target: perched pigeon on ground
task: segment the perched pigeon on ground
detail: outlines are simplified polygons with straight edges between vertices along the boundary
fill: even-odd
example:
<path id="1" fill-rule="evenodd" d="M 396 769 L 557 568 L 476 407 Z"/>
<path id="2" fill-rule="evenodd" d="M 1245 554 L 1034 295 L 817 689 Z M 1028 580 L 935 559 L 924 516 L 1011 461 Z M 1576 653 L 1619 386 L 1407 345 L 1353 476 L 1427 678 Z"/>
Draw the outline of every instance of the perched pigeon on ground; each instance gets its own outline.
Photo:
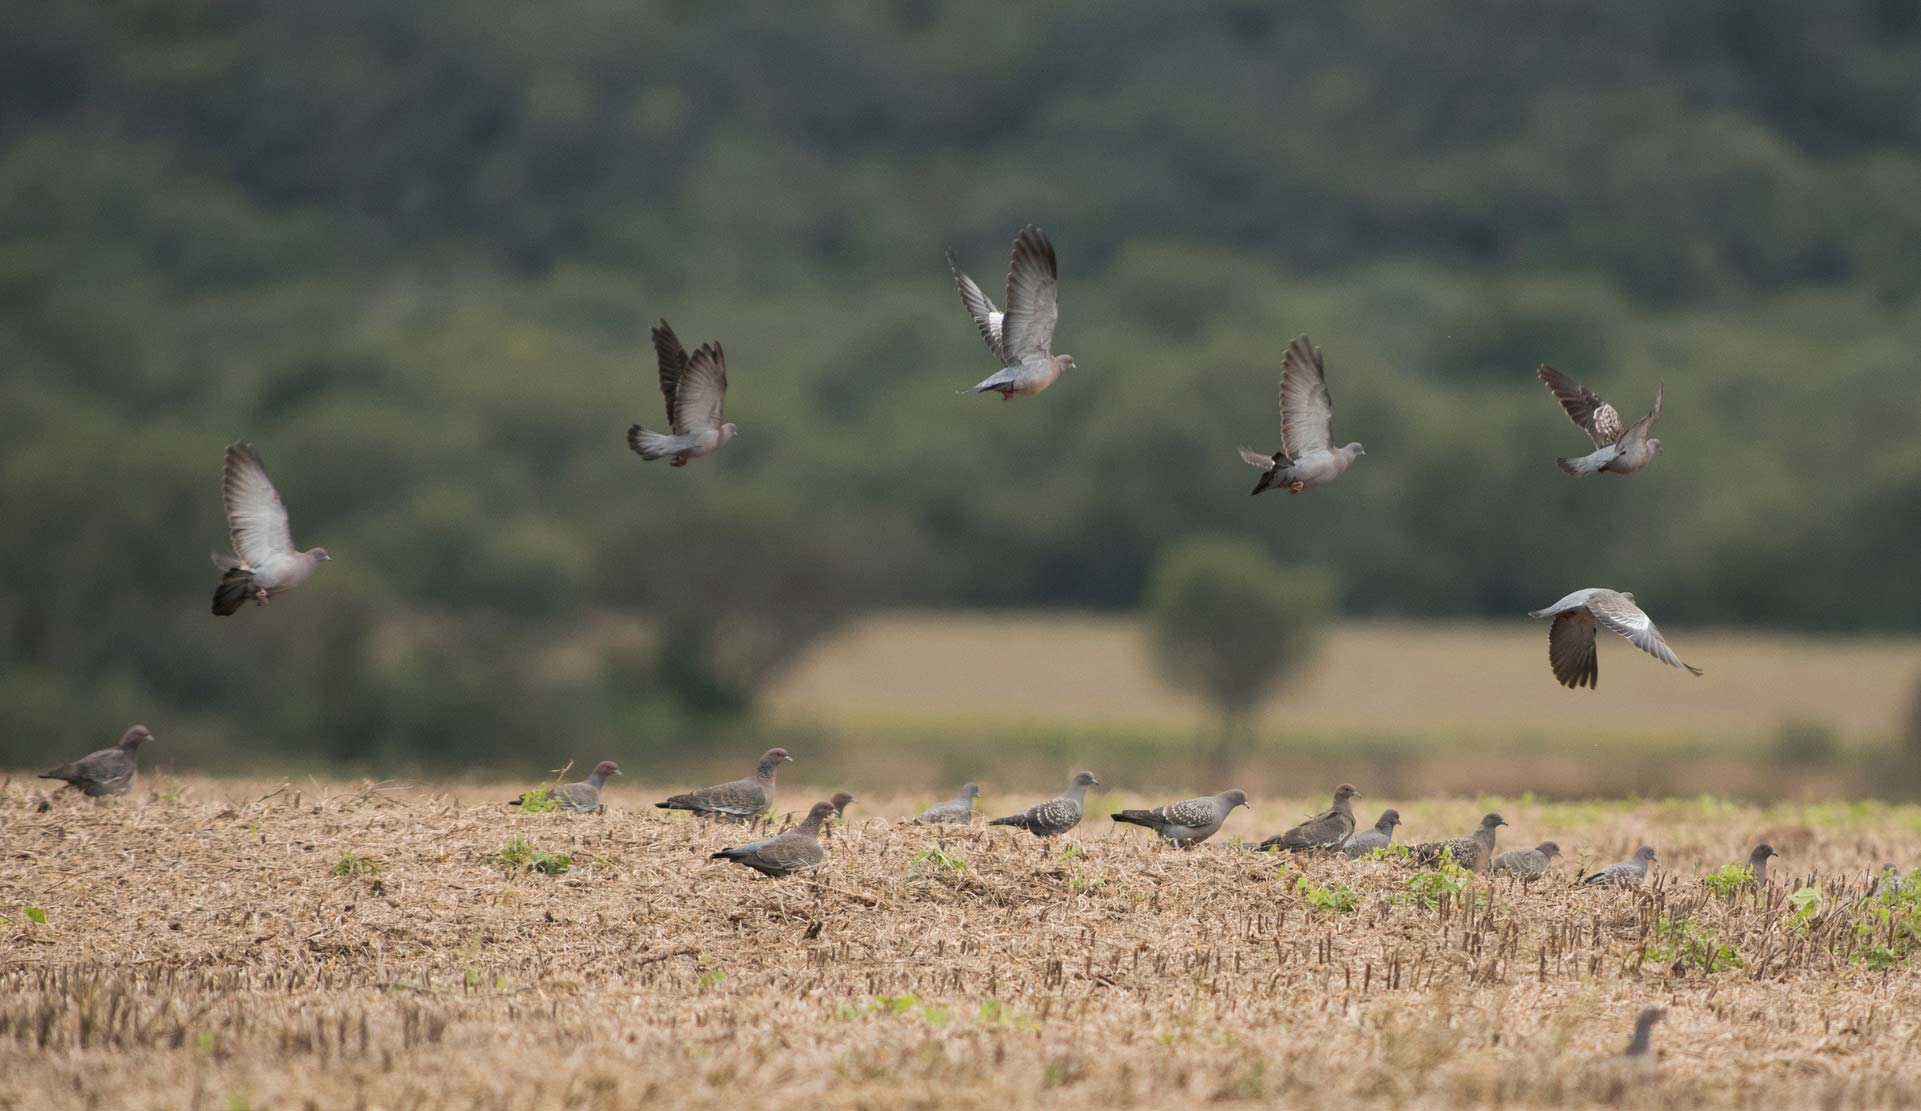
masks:
<path id="1" fill-rule="evenodd" d="M 653 432 L 636 423 L 628 430 L 628 443 L 644 460 L 652 461 L 671 456 L 675 467 L 685 466 L 689 460 L 712 454 L 737 434 L 736 424 L 721 421 L 727 386 L 724 355 L 719 342 L 704 344 L 690 357 L 665 319 L 651 330 L 659 365 L 658 372 L 671 434 Z"/>
<path id="2" fill-rule="evenodd" d="M 999 312 L 971 278 L 960 270 L 951 252 L 946 256 L 964 304 L 990 350 L 1003 368 L 967 391 L 975 393 L 999 392 L 1005 401 L 1015 395 L 1034 395 L 1048 388 L 1075 362 L 1070 355 L 1053 355 L 1051 345 L 1058 318 L 1057 267 L 1055 252 L 1043 230 L 1029 225 L 1022 230 L 1014 242 L 1008 280 L 1006 313 Z"/>
<path id="3" fill-rule="evenodd" d="M 1484 815 L 1478 830 L 1468 836 L 1417 845 L 1412 851 L 1415 862 L 1422 864 L 1433 864 L 1442 859 L 1444 853 L 1450 854 L 1456 864 L 1471 871 L 1480 872 L 1487 868 L 1494 855 L 1497 828 L 1508 823 L 1497 812 Z"/>
<path id="4" fill-rule="evenodd" d="M 212 614 L 226 616 L 235 613 L 249 599 L 263 606 L 271 596 L 301 585 L 329 555 L 325 548 L 316 547 L 303 552 L 294 547 L 287 512 L 251 443 L 235 443 L 226 449 L 223 479 L 223 495 L 233 555 L 213 553 L 212 560 L 223 576 L 213 597 Z"/>
<path id="5" fill-rule="evenodd" d="M 1112 814 L 1112 819 L 1116 822 L 1140 825 L 1154 830 L 1160 837 L 1174 842 L 1184 848 L 1196 846 L 1216 833 L 1234 808 L 1248 806 L 1246 794 L 1240 789 L 1230 789 L 1216 795 L 1194 798 L 1148 810 L 1126 810 Z"/>
<path id="6" fill-rule="evenodd" d="M 1768 859 L 1779 855 L 1771 845 L 1764 843 L 1756 846 L 1751 852 L 1747 862 L 1756 886 L 1767 886 Z"/>
<path id="7" fill-rule="evenodd" d="M 1532 849 L 1512 850 L 1493 856 L 1489 870 L 1493 873 L 1511 875 L 1529 882 L 1539 879 L 1547 873 L 1554 859 L 1561 851 L 1557 843 L 1550 841 L 1542 843 Z"/>
<path id="8" fill-rule="evenodd" d="M 713 853 L 709 859 L 724 859 L 746 866 L 771 877 L 780 878 L 816 867 L 824 860 L 824 852 L 818 837 L 823 820 L 835 813 L 834 803 L 822 801 L 814 804 L 805 820 L 798 825 L 767 839 Z"/>
<path id="9" fill-rule="evenodd" d="M 601 761 L 586 780 L 552 786 L 543 790 L 540 796 L 552 799 L 560 809 L 572 812 L 593 812 L 599 808 L 602 789 L 610 776 L 621 774 L 618 765 L 612 761 Z M 520 806 L 524 804 L 524 797 L 510 800 L 509 805 Z"/>
<path id="10" fill-rule="evenodd" d="M 1353 833 L 1356 825 L 1350 800 L 1360 795 L 1352 784 L 1343 783 L 1336 788 L 1331 807 L 1283 833 L 1262 841 L 1259 850 L 1277 849 L 1287 851 L 1320 851 L 1338 849 Z"/>
<path id="11" fill-rule="evenodd" d="M 841 791 L 836 793 L 831 797 L 830 804 L 834 808 L 835 817 L 845 821 L 845 807 L 858 800 L 850 793 Z"/>
<path id="12" fill-rule="evenodd" d="M 1279 399 L 1282 448 L 1270 456 L 1243 447 L 1238 450 L 1244 461 L 1263 472 L 1251 494 L 1278 487 L 1297 494 L 1308 488 L 1324 485 L 1343 475 L 1365 451 L 1360 443 L 1350 443 L 1337 449 L 1332 446 L 1332 402 L 1325 382 L 1323 358 L 1304 334 L 1291 342 L 1284 358 Z"/>
<path id="13" fill-rule="evenodd" d="M 1085 794 L 1088 787 L 1100 784 L 1091 772 L 1082 771 L 1077 773 L 1066 789 L 1060 796 L 1035 805 L 1020 813 L 990 821 L 989 825 L 1010 826 L 1026 830 L 1037 836 L 1048 837 L 1064 833 L 1078 825 L 1083 816 Z"/>
<path id="14" fill-rule="evenodd" d="M 1384 810 L 1373 827 L 1356 831 L 1340 845 L 1340 851 L 1350 858 L 1358 858 L 1391 846 L 1395 827 L 1402 822 L 1396 809 L 1389 808 Z"/>
<path id="15" fill-rule="evenodd" d="M 1585 877 L 1581 882 L 1586 885 L 1607 886 L 1638 886 L 1644 881 L 1651 863 L 1657 858 L 1655 849 L 1645 845 L 1640 847 L 1630 859 L 1610 865 Z"/>
<path id="16" fill-rule="evenodd" d="M 1884 864 L 1874 883 L 1873 894 L 1878 896 L 1902 892 L 1908 884 L 1921 880 L 1921 870 L 1917 870 L 1916 875 L 1903 880 L 1896 863 L 1889 862 Z"/>
<path id="17" fill-rule="evenodd" d="M 1634 594 L 1603 588 L 1586 588 L 1569 594 L 1547 608 L 1530 612 L 1530 618 L 1554 617 L 1550 630 L 1550 663 L 1558 682 L 1572 690 L 1583 686 L 1598 689 L 1598 663 L 1595 645 L 1597 626 L 1605 626 L 1661 662 L 1700 676 L 1703 670 L 1685 663 L 1674 653 L 1646 613 L 1635 604 Z"/>
<path id="18" fill-rule="evenodd" d="M 125 731 L 115 746 L 90 753 L 78 761 L 55 768 L 41 774 L 39 778 L 64 780 L 69 787 L 94 797 L 124 793 L 128 790 L 136 774 L 138 747 L 153 736 L 145 725 L 135 725 Z"/>
<path id="19" fill-rule="evenodd" d="M 782 763 L 793 759 L 784 748 L 773 748 L 764 754 L 752 776 L 674 796 L 655 804 L 657 808 L 687 810 L 728 820 L 745 821 L 759 816 L 773 807 L 775 796 L 775 769 Z"/>
<path id="20" fill-rule="evenodd" d="M 913 824 L 921 825 L 938 824 L 970 824 L 973 816 L 973 801 L 981 794 L 977 784 L 970 782 L 965 784 L 958 795 L 949 801 L 931 807 L 913 820 Z"/>
<path id="21" fill-rule="evenodd" d="M 1596 449 L 1584 457 L 1556 459 L 1557 465 L 1567 474 L 1578 477 L 1599 472 L 1627 475 L 1642 469 L 1661 451 L 1661 440 L 1648 436 L 1661 411 L 1664 388 L 1659 386 L 1651 412 L 1631 426 L 1624 427 L 1616 407 L 1601 400 L 1593 391 L 1543 363 L 1536 374 L 1552 392 L 1573 422 L 1589 435 Z"/>

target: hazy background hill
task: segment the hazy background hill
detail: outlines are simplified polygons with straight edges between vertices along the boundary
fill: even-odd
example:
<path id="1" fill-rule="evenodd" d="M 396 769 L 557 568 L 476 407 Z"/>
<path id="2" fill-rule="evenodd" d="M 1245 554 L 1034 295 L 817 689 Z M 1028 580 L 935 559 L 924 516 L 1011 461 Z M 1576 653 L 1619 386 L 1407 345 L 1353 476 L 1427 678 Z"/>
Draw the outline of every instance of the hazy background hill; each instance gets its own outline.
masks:
<path id="1" fill-rule="evenodd" d="M 1373 618 L 1511 617 L 1590 581 L 1634 589 L 1666 625 L 1896 633 L 1921 627 L 1921 387 L 1921 16 L 1912 5 L 1372 3 L 1284 10 L 1267 3 L 985 5 L 934 0 L 806 5 L 341 1 L 16 5 L 0 56 L 0 764 L 29 764 L 147 719 L 174 760 L 543 768 L 568 755 L 687 758 L 793 726 L 753 715 L 765 683 L 844 616 L 880 608 L 1133 610 L 1157 550 L 1198 532 L 1253 537 L 1283 561 L 1332 568 L 1346 614 Z M 1013 231 L 1030 220 L 1053 234 L 1064 277 L 1060 349 L 1080 366 L 1043 398 L 1013 404 L 953 395 L 993 369 L 952 294 L 943 247 L 996 288 Z M 241 437 L 259 443 L 305 543 L 336 556 L 311 588 L 225 622 L 208 617 L 221 447 Z M 1326 350 L 1340 433 L 1370 450 L 1337 491 L 1251 500 L 1236 443 L 1272 448 L 1278 351 L 1303 330 Z M 661 419 L 645 329 L 664 315 L 687 340 L 725 342 L 740 439 L 683 473 L 642 465 L 622 444 L 628 423 Z M 1570 482 L 1549 461 L 1582 445 L 1531 373 L 1543 359 L 1585 379 L 1635 417 L 1666 382 L 1662 462 L 1631 481 Z"/>

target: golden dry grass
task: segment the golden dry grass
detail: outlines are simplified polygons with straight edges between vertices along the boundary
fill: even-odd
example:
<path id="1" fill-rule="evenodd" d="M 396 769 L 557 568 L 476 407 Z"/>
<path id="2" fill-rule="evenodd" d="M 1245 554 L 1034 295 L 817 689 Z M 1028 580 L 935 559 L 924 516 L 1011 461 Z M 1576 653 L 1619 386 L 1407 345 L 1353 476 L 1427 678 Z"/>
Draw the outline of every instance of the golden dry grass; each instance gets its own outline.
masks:
<path id="1" fill-rule="evenodd" d="M 1573 858 L 1559 877 L 1526 891 L 1479 882 L 1435 908 L 1403 900 L 1412 868 L 1396 861 L 1303 861 L 1292 870 L 1221 840 L 1188 854 L 1152 846 L 1144 831 L 1096 819 L 1051 845 L 1006 829 L 925 830 L 893 824 L 930 797 L 862 799 L 811 880 L 770 881 L 705 857 L 746 834 L 646 808 L 658 791 L 616 781 L 603 815 L 522 814 L 497 804 L 510 788 L 434 790 L 161 779 L 120 800 L 53 799 L 32 779 L 0 785 L 0 1108 L 612 1108 L 654 1103 L 694 1106 L 1151 1107 L 1191 1102 L 1319 1108 L 1512 1106 L 1893 1107 L 1921 1102 L 1921 957 L 1883 971 L 1868 966 L 1862 881 L 1877 860 L 1921 857 L 1921 808 L 1872 805 L 1747 807 L 1721 803 L 1549 804 L 1500 799 L 1514 845 L 1554 836 Z M 1762 837 L 1781 847 L 1784 884 L 1758 897 L 1714 898 L 1697 880 Z M 1661 847 L 1664 879 L 1645 892 L 1586 891 L 1567 882 L 1574 865 L 1616 859 L 1645 836 Z M 1649 959 L 1645 951 L 1664 917 L 1734 947 L 1744 966 L 1711 973 Z M 1669 1006 L 1654 1086 L 1623 1086 L 1610 1065 L 1639 1007 Z M 1489 800 L 1367 800 L 1399 804 L 1415 838 L 1466 831 Z M 514 836 L 576 861 L 562 876 L 514 871 L 487 859 Z M 1252 838 L 1289 825 L 1318 799 L 1261 799 L 1227 831 Z M 1314 909 L 1295 876 L 1358 894 L 1351 913 Z M 1818 911 L 1797 926 L 1785 892 L 1810 880 L 1823 891 Z M 1011 808 L 1049 792 L 993 792 L 992 809 Z M 787 810 L 825 793 L 786 784 Z M 1090 809 L 1166 800 L 1103 796 Z"/>

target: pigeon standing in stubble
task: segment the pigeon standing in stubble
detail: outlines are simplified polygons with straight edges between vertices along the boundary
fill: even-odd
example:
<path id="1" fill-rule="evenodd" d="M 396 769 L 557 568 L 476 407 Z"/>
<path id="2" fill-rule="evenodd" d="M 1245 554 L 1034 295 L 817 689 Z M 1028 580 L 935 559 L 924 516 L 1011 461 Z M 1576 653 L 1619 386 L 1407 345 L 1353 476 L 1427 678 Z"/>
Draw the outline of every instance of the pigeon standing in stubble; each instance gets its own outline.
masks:
<path id="1" fill-rule="evenodd" d="M 213 597 L 212 614 L 230 616 L 249 600 L 264 606 L 271 596 L 294 588 L 311 576 L 319 563 L 331 560 L 326 548 L 316 547 L 303 552 L 295 548 L 287 512 L 252 444 L 234 443 L 226 449 L 222 489 L 233 555 L 213 554 L 212 560 L 223 576 Z"/>
<path id="2" fill-rule="evenodd" d="M 958 795 L 952 799 L 929 808 L 912 821 L 917 825 L 944 824 L 970 824 L 973 817 L 973 803 L 981 792 L 977 784 L 970 782 L 965 784 Z"/>
<path id="3" fill-rule="evenodd" d="M 754 774 L 748 777 L 674 796 L 655 804 L 657 808 L 686 810 L 726 820 L 749 821 L 773 808 L 775 797 L 775 771 L 779 765 L 793 759 L 784 748 L 772 748 L 763 755 Z"/>
<path id="4" fill-rule="evenodd" d="M 1556 459 L 1557 465 L 1567 474 L 1578 477 L 1600 472 L 1628 475 L 1642 469 L 1661 452 L 1662 441 L 1648 435 L 1661 412 L 1665 387 L 1658 387 L 1652 411 L 1632 426 L 1624 427 L 1616 407 L 1603 401 L 1591 390 L 1543 363 L 1538 369 L 1537 376 L 1551 391 L 1572 421 L 1590 436 L 1596 450 L 1586 456 Z"/>
<path id="5" fill-rule="evenodd" d="M 818 836 L 824 820 L 836 812 L 833 802 L 822 801 L 814 804 L 805 820 L 798 825 L 767 839 L 713 853 L 709 859 L 723 859 L 746 866 L 771 877 L 781 878 L 816 867 L 824 860 L 824 851 Z"/>
<path id="6" fill-rule="evenodd" d="M 1492 860 L 1489 869 L 1491 873 L 1510 875 L 1529 883 L 1545 876 L 1551 866 L 1553 860 L 1561 851 L 1557 843 L 1549 841 L 1541 843 L 1533 849 L 1512 850 L 1498 854 Z"/>
<path id="7" fill-rule="evenodd" d="M 1230 789 L 1213 796 L 1199 797 L 1147 810 L 1125 810 L 1112 814 L 1114 822 L 1141 825 L 1183 848 L 1191 848 L 1207 840 L 1219 830 L 1233 808 L 1248 806 L 1246 794 L 1241 789 Z"/>
<path id="8" fill-rule="evenodd" d="M 1087 770 L 1076 774 L 1065 791 L 1060 796 L 1037 804 L 1019 813 L 990 821 L 989 825 L 1013 827 L 1026 830 L 1040 837 L 1050 837 L 1064 833 L 1078 825 L 1083 816 L 1086 789 L 1091 786 L 1099 785 L 1099 781 Z"/>
<path id="9" fill-rule="evenodd" d="M 135 725 L 125 731 L 115 746 L 93 752 L 79 760 L 41 773 L 39 778 L 64 780 L 69 787 L 92 797 L 121 794 L 130 788 L 137 771 L 137 752 L 141 744 L 153 737 L 145 725 Z"/>
<path id="10" fill-rule="evenodd" d="M 1262 841 L 1258 850 L 1276 849 L 1286 851 L 1321 851 L 1338 849 L 1353 833 L 1356 825 L 1350 800 L 1360 795 L 1352 784 L 1344 783 L 1335 788 L 1331 807 L 1283 833 Z"/>
<path id="11" fill-rule="evenodd" d="M 1650 865 L 1657 857 L 1655 849 L 1649 846 L 1642 845 L 1630 859 L 1610 865 L 1583 878 L 1583 885 L 1608 886 L 1639 886 L 1645 879 Z"/>
<path id="12" fill-rule="evenodd" d="M 672 456 L 674 467 L 683 467 L 691 460 L 712 454 L 738 434 L 736 424 L 722 420 L 727 384 L 725 358 L 719 342 L 704 344 L 690 357 L 665 319 L 651 330 L 657 355 L 659 384 L 665 400 L 670 434 L 653 432 L 638 424 L 631 426 L 627 437 L 630 448 L 648 462 Z"/>
<path id="13" fill-rule="evenodd" d="M 1765 887 L 1768 882 L 1769 859 L 1780 854 L 1769 844 L 1763 843 L 1756 846 L 1751 852 L 1747 863 L 1756 886 Z"/>
<path id="14" fill-rule="evenodd" d="M 1662 663 L 1700 676 L 1703 670 L 1682 661 L 1672 650 L 1644 610 L 1639 609 L 1633 594 L 1604 588 L 1587 588 L 1568 594 L 1549 607 L 1528 613 L 1531 618 L 1554 616 L 1550 628 L 1550 666 L 1558 681 L 1571 690 L 1584 686 L 1598 690 L 1598 661 L 1595 644 L 1597 628 L 1603 625 Z"/>
<path id="15" fill-rule="evenodd" d="M 1015 395 L 1030 396 L 1044 391 L 1075 363 L 1071 355 L 1053 355 L 1051 345 L 1058 319 L 1058 278 L 1055 251 L 1043 230 L 1031 225 L 1024 227 L 1014 242 L 1008 278 L 1006 313 L 998 312 L 976 283 L 959 268 L 951 252 L 946 257 L 965 306 L 1001 369 L 966 392 L 979 393 L 999 392 L 1005 401 Z"/>
<path id="16" fill-rule="evenodd" d="M 1349 858 L 1358 858 L 1391 846 L 1395 827 L 1401 823 L 1401 818 L 1396 809 L 1385 809 L 1373 827 L 1355 832 L 1341 844 L 1340 851 Z"/>
<path id="17" fill-rule="evenodd" d="M 542 792 L 542 796 L 551 799 L 562 810 L 579 813 L 596 811 L 600 807 L 602 790 L 609 776 L 622 774 L 618 766 L 614 761 L 601 761 L 585 780 L 551 786 Z M 508 805 L 519 806 L 524 804 L 525 796 L 508 801 Z"/>
<path id="18" fill-rule="evenodd" d="M 1250 494 L 1257 495 L 1271 488 L 1284 488 L 1295 494 L 1334 481 L 1350 468 L 1357 457 L 1367 454 L 1360 443 L 1350 443 L 1338 449 L 1332 446 L 1332 402 L 1326 384 L 1322 355 L 1303 334 L 1291 342 L 1284 358 L 1279 399 L 1282 449 L 1269 456 L 1242 446 L 1238 451 L 1243 460 L 1263 472 Z"/>
<path id="19" fill-rule="evenodd" d="M 1480 872 L 1487 868 L 1494 855 L 1497 828 L 1508 823 L 1497 813 L 1488 813 L 1483 818 L 1478 829 L 1468 836 L 1417 845 L 1412 850 L 1414 861 L 1424 865 L 1437 863 L 1446 854 L 1451 855 L 1456 864 L 1471 871 Z"/>

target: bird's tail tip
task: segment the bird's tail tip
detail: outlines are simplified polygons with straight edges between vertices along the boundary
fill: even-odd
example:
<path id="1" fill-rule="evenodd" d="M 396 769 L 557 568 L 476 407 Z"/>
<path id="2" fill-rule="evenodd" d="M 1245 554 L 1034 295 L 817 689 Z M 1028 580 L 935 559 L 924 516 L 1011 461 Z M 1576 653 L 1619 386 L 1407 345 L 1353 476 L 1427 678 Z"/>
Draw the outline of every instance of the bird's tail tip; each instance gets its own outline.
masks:
<path id="1" fill-rule="evenodd" d="M 252 573 L 239 568 L 233 568 L 225 572 L 213 596 L 211 611 L 214 615 L 227 616 L 234 614 L 256 593 Z"/>
<path id="2" fill-rule="evenodd" d="M 1583 459 L 1577 458 L 1556 458 L 1555 463 L 1565 473 L 1571 476 L 1578 477 L 1591 473 L 1592 468 L 1587 465 Z"/>

